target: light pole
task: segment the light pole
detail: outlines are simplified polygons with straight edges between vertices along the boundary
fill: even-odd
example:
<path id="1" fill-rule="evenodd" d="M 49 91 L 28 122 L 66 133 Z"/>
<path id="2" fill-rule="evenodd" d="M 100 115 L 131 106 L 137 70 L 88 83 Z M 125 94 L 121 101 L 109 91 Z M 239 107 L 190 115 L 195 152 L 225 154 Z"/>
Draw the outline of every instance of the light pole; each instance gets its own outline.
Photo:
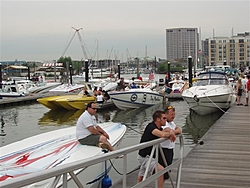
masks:
<path id="1" fill-rule="evenodd" d="M 118 79 L 120 79 L 120 63 L 118 63 Z"/>
<path id="2" fill-rule="evenodd" d="M 0 89 L 2 89 L 2 66 L 0 62 Z"/>
<path id="3" fill-rule="evenodd" d="M 88 60 L 87 58 L 85 61 L 85 82 L 88 82 L 89 81 L 88 72 L 89 74 Z"/>
<path id="4" fill-rule="evenodd" d="M 189 56 L 188 59 L 188 65 L 189 79 L 189 87 L 192 87 L 192 56 Z"/>
<path id="5" fill-rule="evenodd" d="M 170 62 L 168 62 L 168 83 L 169 83 L 171 79 L 170 76 Z"/>
<path id="6" fill-rule="evenodd" d="M 70 77 L 70 83 L 72 86 L 72 65 L 70 63 L 69 67 Z"/>
<path id="7" fill-rule="evenodd" d="M 56 60 L 54 60 L 54 77 L 56 83 Z"/>

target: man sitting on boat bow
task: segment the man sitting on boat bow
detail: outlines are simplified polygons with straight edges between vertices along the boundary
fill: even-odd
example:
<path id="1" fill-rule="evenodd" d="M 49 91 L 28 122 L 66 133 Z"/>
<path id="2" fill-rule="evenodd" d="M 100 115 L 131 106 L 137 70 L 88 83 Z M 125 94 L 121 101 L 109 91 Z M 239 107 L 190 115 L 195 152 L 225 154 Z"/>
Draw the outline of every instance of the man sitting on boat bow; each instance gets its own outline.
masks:
<path id="1" fill-rule="evenodd" d="M 76 137 L 80 143 L 80 144 L 85 145 L 97 146 L 102 148 L 104 149 L 108 149 L 109 151 L 113 151 L 114 149 L 111 145 L 108 140 L 109 136 L 101 127 L 97 125 L 95 114 L 97 109 L 96 103 L 95 102 L 91 102 L 87 104 L 85 112 L 80 116 L 77 122 L 76 129 Z"/>

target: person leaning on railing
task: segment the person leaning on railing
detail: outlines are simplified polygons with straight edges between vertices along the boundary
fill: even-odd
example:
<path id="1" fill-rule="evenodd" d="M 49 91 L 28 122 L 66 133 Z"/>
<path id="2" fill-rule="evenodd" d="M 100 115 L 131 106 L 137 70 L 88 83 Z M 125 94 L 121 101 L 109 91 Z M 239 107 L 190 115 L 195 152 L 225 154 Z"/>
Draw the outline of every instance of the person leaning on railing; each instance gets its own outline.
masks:
<path id="1" fill-rule="evenodd" d="M 166 119 L 167 119 L 164 111 L 155 111 L 153 115 L 153 122 L 148 124 L 145 129 L 140 141 L 140 143 L 147 142 L 155 139 L 162 138 L 166 138 L 172 140 L 170 141 L 175 141 L 176 137 L 173 131 L 171 132 L 167 130 L 163 131 L 162 126 L 166 125 Z M 159 171 L 164 169 L 164 167 L 156 162 L 155 158 L 152 158 L 151 162 L 150 160 L 150 156 L 153 146 L 149 146 L 151 147 L 144 148 L 140 150 L 139 151 L 138 160 L 140 164 L 140 168 L 138 178 L 138 182 L 142 182 L 148 163 L 149 161 L 150 163 L 149 171 L 152 175 L 157 165 Z M 158 186 L 159 188 L 163 188 L 164 181 L 164 177 L 163 175 L 158 178 Z"/>
<path id="2" fill-rule="evenodd" d="M 168 105 L 164 111 L 166 116 L 166 123 L 163 127 L 162 125 L 163 131 L 167 131 L 174 132 L 173 136 L 174 135 L 178 135 L 181 134 L 182 131 L 181 130 L 173 121 L 175 117 L 175 107 Z M 168 166 L 170 166 L 172 163 L 174 155 L 175 140 L 173 141 L 169 139 L 165 141 L 160 144 L 163 150 L 164 155 Z M 159 162 L 162 166 L 166 167 L 161 155 L 159 155 Z M 169 179 L 169 172 L 168 172 L 164 174 L 164 180 Z"/>

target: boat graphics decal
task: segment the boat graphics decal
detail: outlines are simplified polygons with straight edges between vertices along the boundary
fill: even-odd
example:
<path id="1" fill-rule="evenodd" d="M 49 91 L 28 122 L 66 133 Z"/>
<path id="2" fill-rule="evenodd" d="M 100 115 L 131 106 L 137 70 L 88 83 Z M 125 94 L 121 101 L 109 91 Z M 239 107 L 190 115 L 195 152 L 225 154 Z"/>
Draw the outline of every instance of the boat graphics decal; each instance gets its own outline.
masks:
<path id="1" fill-rule="evenodd" d="M 135 102 L 136 101 L 138 97 L 136 93 L 133 93 L 130 98 L 131 102 Z"/>
<path id="2" fill-rule="evenodd" d="M 40 171 L 55 167 L 61 164 L 71 156 L 75 152 L 87 146 L 82 145 L 76 140 L 75 133 L 73 133 L 61 137 L 44 142 L 37 144 L 31 146 L 14 152 L 9 153 L 0 157 L 0 182 L 10 178 L 13 178 Z M 120 123 L 114 123 L 114 125 L 112 126 L 103 127 L 104 130 L 110 134 L 111 133 L 122 128 L 124 126 Z M 116 138 L 112 144 L 116 145 L 120 138 Z"/>

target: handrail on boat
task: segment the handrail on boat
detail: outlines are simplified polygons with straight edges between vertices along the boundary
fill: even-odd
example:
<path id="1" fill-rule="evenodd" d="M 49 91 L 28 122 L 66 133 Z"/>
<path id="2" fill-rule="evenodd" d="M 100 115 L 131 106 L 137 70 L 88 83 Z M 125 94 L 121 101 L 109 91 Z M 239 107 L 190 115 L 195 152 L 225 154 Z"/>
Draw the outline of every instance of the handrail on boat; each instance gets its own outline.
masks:
<path id="1" fill-rule="evenodd" d="M 76 184 L 77 187 L 82 188 L 84 187 L 78 178 L 74 171 L 78 171 L 82 169 L 105 161 L 111 159 L 116 158 L 124 154 L 123 161 L 123 188 L 126 188 L 126 184 L 127 162 L 127 154 L 131 153 L 150 146 L 153 146 L 156 152 L 156 156 L 158 156 L 158 148 L 160 149 L 160 153 L 163 154 L 159 144 L 165 140 L 164 138 L 160 138 L 155 140 L 116 150 L 112 152 L 106 153 L 103 155 L 99 155 L 95 157 L 82 160 L 63 165 L 53 168 L 34 173 L 23 176 L 10 179 L 0 182 L 0 188 L 18 188 L 32 184 L 38 182 L 51 178 L 55 178 L 54 183 L 52 187 L 57 187 L 57 183 L 62 177 L 62 187 L 67 187 L 68 180 L 67 176 L 70 175 L 73 180 Z M 179 139 L 180 144 L 179 153 L 180 151 L 179 158 L 175 161 L 169 166 L 165 167 L 163 170 L 159 171 L 140 182 L 133 186 L 133 188 L 140 188 L 145 186 L 154 181 L 155 181 L 155 187 L 157 187 L 157 180 L 160 176 L 178 166 L 177 170 L 176 183 L 175 186 L 170 175 L 170 179 L 173 188 L 180 188 L 181 171 L 183 159 L 184 146 L 184 142 L 182 134 L 177 136 Z M 155 158 L 158 160 L 158 157 Z"/>

